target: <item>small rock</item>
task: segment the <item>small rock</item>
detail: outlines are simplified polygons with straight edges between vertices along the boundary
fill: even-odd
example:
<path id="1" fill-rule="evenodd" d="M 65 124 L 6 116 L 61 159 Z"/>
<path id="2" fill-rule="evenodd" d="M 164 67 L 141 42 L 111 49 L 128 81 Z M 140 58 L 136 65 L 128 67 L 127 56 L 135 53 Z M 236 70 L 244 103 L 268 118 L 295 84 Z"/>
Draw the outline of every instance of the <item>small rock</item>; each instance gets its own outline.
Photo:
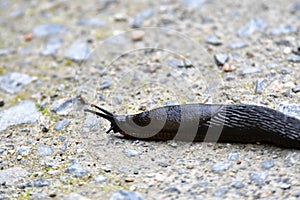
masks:
<path id="1" fill-rule="evenodd" d="M 134 157 L 135 156 L 143 154 L 142 153 L 142 151 L 138 150 L 124 149 L 122 152 L 129 157 Z"/>
<path id="2" fill-rule="evenodd" d="M 231 167 L 231 163 L 229 162 L 219 162 L 215 164 L 213 164 L 211 169 L 213 170 L 211 171 L 217 172 L 224 171 L 230 168 Z"/>
<path id="3" fill-rule="evenodd" d="M 274 159 L 270 159 L 263 161 L 261 164 L 262 168 L 265 170 L 272 168 L 274 165 Z"/>
<path id="4" fill-rule="evenodd" d="M 214 196 L 218 197 L 222 197 L 223 195 L 227 193 L 227 189 L 223 188 L 219 188 L 221 189 L 217 189 L 214 193 Z"/>
<path id="5" fill-rule="evenodd" d="M 221 45 L 223 43 L 219 38 L 214 35 L 212 35 L 207 38 L 205 40 L 206 43 L 217 46 Z"/>
<path id="6" fill-rule="evenodd" d="M 93 27 L 100 27 L 105 25 L 106 24 L 106 20 L 97 18 L 92 18 L 90 19 L 83 19 L 79 20 L 78 25 L 88 26 Z"/>
<path id="7" fill-rule="evenodd" d="M 166 162 L 159 162 L 158 165 L 165 168 L 169 166 L 170 166 L 170 164 Z"/>
<path id="8" fill-rule="evenodd" d="M 267 24 L 265 23 L 263 19 L 259 18 L 254 18 L 247 22 L 247 24 L 245 26 L 238 30 L 238 33 L 237 33 L 239 37 L 244 37 L 249 36 L 257 32 L 261 32 L 265 30 L 267 28 Z"/>
<path id="9" fill-rule="evenodd" d="M 67 29 L 63 26 L 58 24 L 43 24 L 45 25 L 40 25 L 35 27 L 33 31 L 33 34 L 36 36 L 46 36 L 60 34 L 65 33 Z"/>
<path id="10" fill-rule="evenodd" d="M 19 184 L 23 179 L 27 177 L 28 174 L 26 170 L 20 167 L 12 167 L 14 168 L 9 168 L 4 170 L 0 170 L 0 183 L 1 185 L 4 184 L 7 186 L 11 186 Z"/>
<path id="11" fill-rule="evenodd" d="M 140 28 L 142 25 L 143 21 L 149 18 L 153 15 L 153 11 L 152 9 L 148 9 L 146 10 L 145 10 L 137 14 L 131 22 L 130 24 L 132 28 Z"/>
<path id="12" fill-rule="evenodd" d="M 288 58 L 288 61 L 298 63 L 300 62 L 300 55 L 296 55 L 290 58 Z"/>
<path id="13" fill-rule="evenodd" d="M 285 75 L 286 74 L 290 74 L 294 71 L 288 68 L 282 68 L 281 71 L 281 73 Z"/>
<path id="14" fill-rule="evenodd" d="M 298 85 L 293 88 L 292 89 L 293 92 L 296 93 L 300 92 L 300 85 Z"/>
<path id="15" fill-rule="evenodd" d="M 132 41 L 138 41 L 142 40 L 145 34 L 145 32 L 144 31 L 136 30 L 138 31 L 133 31 L 132 34 Z"/>
<path id="16" fill-rule="evenodd" d="M 229 60 L 229 56 L 226 54 L 216 54 L 215 56 L 214 54 L 214 59 L 216 63 L 218 66 L 222 66 Z"/>
<path id="17" fill-rule="evenodd" d="M 105 80 L 99 85 L 99 89 L 102 90 L 109 88 L 112 84 L 113 83 L 109 80 Z"/>
<path id="18" fill-rule="evenodd" d="M 234 42 L 229 45 L 229 48 L 232 49 L 239 49 L 244 48 L 248 46 L 248 44 L 242 41 L 237 41 L 239 42 Z"/>
<path id="19" fill-rule="evenodd" d="M 48 186 L 50 185 L 50 181 L 48 180 L 43 179 L 39 179 L 37 180 L 31 181 L 26 184 L 26 187 L 43 187 Z"/>
<path id="20" fill-rule="evenodd" d="M 207 1 L 208 0 L 182 0 L 183 4 L 189 8 L 195 8 L 199 7 Z"/>
<path id="21" fill-rule="evenodd" d="M 296 104 L 286 102 L 282 102 L 280 103 L 279 103 L 276 109 L 281 112 L 287 115 L 298 118 L 299 120 L 300 118 L 300 106 Z"/>
<path id="22" fill-rule="evenodd" d="M 100 175 L 98 176 L 94 179 L 97 183 L 101 183 L 106 182 L 107 178 L 107 177 Z"/>
<path id="23" fill-rule="evenodd" d="M 280 35 L 285 34 L 296 33 L 297 31 L 297 27 L 289 25 L 284 25 L 286 26 L 280 26 L 276 28 L 271 29 L 270 34 L 273 35 Z"/>
<path id="24" fill-rule="evenodd" d="M 263 184 L 263 182 L 264 184 L 266 180 L 268 176 L 269 175 L 265 172 L 256 172 L 254 173 L 249 173 L 249 175 L 251 182 L 253 182 L 259 185 Z"/>
<path id="25" fill-rule="evenodd" d="M 18 147 L 17 150 L 17 154 L 20 155 L 25 156 L 29 154 L 32 148 L 28 146 L 20 146 L 22 147 Z"/>
<path id="26" fill-rule="evenodd" d="M 13 107 L 9 108 L 10 109 L 0 111 L 0 131 L 2 131 L 9 127 L 9 126 L 13 126 L 23 124 L 28 124 L 35 123 L 37 120 L 41 115 L 38 111 L 36 107 L 34 102 L 30 101 L 21 101 L 20 103 Z M 23 114 L 26 113 L 26 115 Z"/>
<path id="27" fill-rule="evenodd" d="M 49 156 L 51 155 L 53 150 L 52 147 L 45 145 L 41 145 L 43 146 L 39 146 L 37 147 L 38 155 L 41 156 Z"/>
<path id="28" fill-rule="evenodd" d="M 3 76 L 0 76 L 0 90 L 11 94 L 15 94 L 19 92 L 25 86 L 34 80 L 34 79 L 26 74 L 19 73 L 17 72 L 11 72 L 13 73 L 9 73 Z"/>
<path id="29" fill-rule="evenodd" d="M 59 115 L 66 115 L 70 113 L 70 112 L 74 110 L 78 107 L 83 105 L 83 100 L 79 97 L 74 97 L 76 98 L 72 98 L 66 99 L 67 98 L 57 100 L 54 102 L 50 108 L 51 111 L 53 111 Z"/>
<path id="30" fill-rule="evenodd" d="M 88 43 L 80 40 L 73 42 L 70 47 L 66 50 L 64 56 L 67 58 L 77 62 L 82 62 L 88 60 L 90 56 L 91 52 L 90 53 L 90 48 Z"/>
<path id="31" fill-rule="evenodd" d="M 6 151 L 6 149 L 4 148 L 0 148 L 0 155 Z"/>
<path id="32" fill-rule="evenodd" d="M 291 9 L 292 14 L 293 13 L 297 13 L 296 12 L 300 11 L 300 2 L 296 2 L 296 4 L 295 2 Z"/>
<path id="33" fill-rule="evenodd" d="M 112 194 L 109 200 L 141 200 L 145 199 L 138 193 L 133 191 L 130 191 L 120 190 Z"/>
<path id="34" fill-rule="evenodd" d="M 286 190 L 291 188 L 291 184 L 289 183 L 281 183 L 279 186 L 280 188 Z"/>
<path id="35" fill-rule="evenodd" d="M 63 40 L 59 38 L 55 37 L 53 37 L 51 38 L 46 41 L 44 50 L 41 53 L 41 55 L 46 56 L 55 56 L 58 50 L 61 48 Z"/>
<path id="36" fill-rule="evenodd" d="M 227 81 L 231 81 L 235 79 L 235 75 L 232 73 L 228 73 L 225 77 L 226 82 Z"/>
<path id="37" fill-rule="evenodd" d="M 236 68 L 234 65 L 233 65 L 226 63 L 223 65 L 223 71 L 226 72 L 231 72 L 237 69 Z"/>
<path id="38" fill-rule="evenodd" d="M 229 154 L 227 158 L 229 161 L 237 161 L 239 159 L 239 155 L 238 151 L 233 151 L 230 153 Z"/>
<path id="39" fill-rule="evenodd" d="M 246 68 L 239 71 L 239 75 L 243 75 L 241 76 L 257 73 L 261 73 L 262 71 L 262 69 L 254 67 L 249 67 L 251 68 Z"/>
<path id="40" fill-rule="evenodd" d="M 175 193 L 179 194 L 182 192 L 180 190 L 174 187 L 170 187 L 172 188 L 167 188 L 167 189 L 162 192 L 164 193 Z"/>
<path id="41" fill-rule="evenodd" d="M 71 160 L 70 164 L 66 171 L 66 173 L 68 173 L 72 174 L 76 177 L 80 177 L 85 175 L 89 172 L 87 170 L 83 169 L 83 168 L 76 159 L 72 159 L 74 160 Z"/>
<path id="42" fill-rule="evenodd" d="M 188 68 L 193 67 L 193 63 L 192 65 L 191 61 L 185 59 L 183 60 L 171 59 L 173 60 L 168 60 L 167 63 L 169 66 L 183 68 Z"/>
<path id="43" fill-rule="evenodd" d="M 234 188 L 239 189 L 244 187 L 245 185 L 240 181 L 235 182 L 232 186 Z"/>
<path id="44" fill-rule="evenodd" d="M 63 200 L 92 200 L 88 198 L 76 193 L 72 192 L 73 193 L 70 193 L 66 195 L 65 195 L 60 199 Z"/>
<path id="45" fill-rule="evenodd" d="M 255 81 L 255 86 L 254 90 L 255 94 L 262 94 L 264 89 L 263 90 L 263 86 L 266 81 L 265 79 L 260 79 Z"/>
<path id="46" fill-rule="evenodd" d="M 67 119 L 65 120 L 64 120 L 57 122 L 54 129 L 58 131 L 62 130 L 64 128 L 69 125 L 71 121 Z"/>

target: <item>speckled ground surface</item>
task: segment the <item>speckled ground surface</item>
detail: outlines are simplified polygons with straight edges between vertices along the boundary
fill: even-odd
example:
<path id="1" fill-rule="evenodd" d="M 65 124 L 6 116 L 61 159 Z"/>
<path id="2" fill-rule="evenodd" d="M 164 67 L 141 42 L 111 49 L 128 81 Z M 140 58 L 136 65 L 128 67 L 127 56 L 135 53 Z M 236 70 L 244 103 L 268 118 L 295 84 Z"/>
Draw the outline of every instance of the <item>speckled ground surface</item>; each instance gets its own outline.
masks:
<path id="1" fill-rule="evenodd" d="M 138 192 L 144 199 L 300 199 L 300 150 L 280 148 L 265 144 L 238 144 L 188 143 L 171 141 L 161 142 L 127 140 L 105 133 L 110 124 L 82 111 L 92 102 L 118 114 L 128 114 L 169 104 L 202 103 L 250 103 L 276 109 L 280 103 L 292 103 L 300 105 L 300 64 L 298 59 L 300 44 L 300 3 L 295 0 L 258 1 L 188 1 L 116 1 L 112 0 L 83 2 L 79 1 L 11 1 L 1 0 L 0 5 L 0 106 L 0 170 L 0 199 L 117 199 L 118 190 L 135 191 L 127 194 L 134 200 Z M 214 56 L 223 54 L 230 59 L 219 66 L 215 65 Z M 6 76 L 14 71 L 28 76 L 12 75 Z M 24 116 L 17 114 L 17 110 L 22 111 Z M 42 31 L 45 24 L 51 26 Z"/>

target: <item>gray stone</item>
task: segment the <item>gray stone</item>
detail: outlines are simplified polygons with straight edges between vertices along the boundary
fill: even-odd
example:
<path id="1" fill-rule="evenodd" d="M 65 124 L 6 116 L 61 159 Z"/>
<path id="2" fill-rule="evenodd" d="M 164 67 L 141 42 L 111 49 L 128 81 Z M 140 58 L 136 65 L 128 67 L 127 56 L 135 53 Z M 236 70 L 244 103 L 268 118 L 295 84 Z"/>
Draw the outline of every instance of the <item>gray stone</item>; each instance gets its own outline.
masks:
<path id="1" fill-rule="evenodd" d="M 214 35 L 210 35 L 212 36 L 207 37 L 205 40 L 206 43 L 217 46 L 222 44 L 223 43 L 219 38 Z"/>
<path id="2" fill-rule="evenodd" d="M 145 199 L 138 193 L 133 191 L 130 191 L 120 190 L 112 194 L 109 200 L 141 200 Z"/>
<path id="3" fill-rule="evenodd" d="M 292 57 L 288 58 L 288 61 L 298 63 L 300 62 L 300 55 L 295 55 Z"/>
<path id="4" fill-rule="evenodd" d="M 53 150 L 52 147 L 45 145 L 41 145 L 43 146 L 39 146 L 37 147 L 38 155 L 41 156 L 49 156 L 51 155 Z"/>
<path id="5" fill-rule="evenodd" d="M 79 97 L 74 97 L 76 98 L 72 98 L 66 99 L 68 98 L 60 99 L 55 101 L 50 108 L 50 110 L 55 112 L 59 115 L 66 115 L 70 113 L 70 112 L 74 110 L 78 107 L 83 105 L 83 100 Z"/>
<path id="6" fill-rule="evenodd" d="M 289 25 L 284 25 L 286 26 L 280 26 L 276 28 L 271 29 L 270 34 L 273 35 L 279 35 L 292 33 L 296 33 L 297 31 L 297 27 Z"/>
<path id="7" fill-rule="evenodd" d="M 85 175 L 89 172 L 83 168 L 76 159 L 72 159 L 74 160 L 71 160 L 70 164 L 66 171 L 68 173 L 72 174 L 76 177 L 80 177 Z"/>
<path id="8" fill-rule="evenodd" d="M 37 179 L 39 180 L 34 180 L 27 183 L 26 186 L 27 187 L 43 187 L 48 186 L 50 185 L 50 181 L 45 179 Z"/>
<path id="9" fill-rule="evenodd" d="M 0 155 L 6 151 L 6 149 L 4 148 L 0 148 Z"/>
<path id="10" fill-rule="evenodd" d="M 223 188 L 219 188 L 221 189 L 217 189 L 214 193 L 214 196 L 218 197 L 222 197 L 223 195 L 227 193 L 227 189 Z"/>
<path id="11" fill-rule="evenodd" d="M 19 92 L 22 88 L 34 80 L 34 79 L 26 74 L 24 74 L 16 72 L 12 72 L 2 76 L 0 76 L 0 90 L 11 94 L 15 94 Z"/>
<path id="12" fill-rule="evenodd" d="M 35 123 L 41 115 L 38 111 L 36 107 L 34 102 L 30 101 L 23 101 L 21 102 L 15 106 L 10 108 L 9 109 L 0 111 L 0 131 L 2 131 L 9 127 L 9 126 L 13 126 L 22 124 L 26 124 Z M 23 114 L 26 113 L 25 115 Z"/>
<path id="13" fill-rule="evenodd" d="M 107 178 L 107 177 L 100 175 L 96 177 L 95 180 L 97 183 L 101 183 L 106 182 Z"/>
<path id="14" fill-rule="evenodd" d="M 149 18 L 153 15 L 153 11 L 152 9 L 148 9 L 146 10 L 145 10 L 137 14 L 131 22 L 130 24 L 132 28 L 140 28 L 142 25 L 143 21 Z"/>
<path id="15" fill-rule="evenodd" d="M 163 191 L 163 193 L 175 193 L 180 194 L 181 192 L 178 188 L 172 187 L 170 188 L 168 188 Z"/>
<path id="16" fill-rule="evenodd" d="M 211 171 L 217 172 L 224 171 L 230 168 L 231 167 L 231 163 L 229 162 L 219 162 L 215 164 L 213 164 L 211 169 L 213 170 Z"/>
<path id="17" fill-rule="evenodd" d="M 296 104 L 286 102 L 282 102 L 280 103 L 279 103 L 276 109 L 281 112 L 287 115 L 298 118 L 299 120 L 300 118 L 300 106 Z"/>
<path id="18" fill-rule="evenodd" d="M 91 18 L 89 19 L 83 19 L 79 20 L 78 24 L 80 25 L 94 27 L 100 27 L 105 25 L 106 24 L 106 20 L 97 18 Z"/>
<path id="19" fill-rule="evenodd" d="M 293 88 L 292 89 L 293 92 L 296 93 L 300 92 L 300 85 L 298 85 Z"/>
<path id="20" fill-rule="evenodd" d="M 66 50 L 64 56 L 67 58 L 77 62 L 82 62 L 88 60 L 90 56 L 90 48 L 88 43 L 80 40 L 73 42 L 70 47 Z"/>
<path id="21" fill-rule="evenodd" d="M 263 182 L 264 184 L 267 178 L 268 178 L 268 174 L 265 172 L 256 172 L 254 173 L 249 173 L 249 175 L 251 182 L 253 182 L 259 185 L 263 184 Z"/>
<path id="22" fill-rule="evenodd" d="M 51 38 L 46 41 L 44 50 L 41 53 L 42 55 L 47 56 L 55 56 L 58 50 L 61 48 L 63 40 L 59 38 L 55 37 L 54 37 L 52 38 Z"/>
<path id="23" fill-rule="evenodd" d="M 102 90 L 109 88 L 112 84 L 113 83 L 109 80 L 105 80 L 102 82 L 101 83 L 99 86 L 99 89 Z"/>
<path id="24" fill-rule="evenodd" d="M 249 67 L 251 68 L 246 68 L 239 71 L 239 75 L 243 75 L 241 76 L 245 75 L 257 73 L 261 73 L 262 71 L 262 69 L 254 67 Z"/>
<path id="25" fill-rule="evenodd" d="M 291 12 L 295 13 L 299 11 L 300 11 L 300 2 L 296 2 L 296 4 L 295 2 L 291 9 Z"/>
<path id="26" fill-rule="evenodd" d="M 240 29 L 239 29 L 237 33 L 239 37 L 246 37 L 251 35 L 257 32 L 261 32 L 265 30 L 267 27 L 267 25 L 263 19 L 259 18 L 255 18 L 248 21 L 246 25 Z"/>
<path id="27" fill-rule="evenodd" d="M 22 147 L 18 147 L 17 150 L 17 154 L 20 155 L 28 155 L 30 152 L 32 148 L 33 147 L 25 146 L 20 146 Z"/>
<path id="28" fill-rule="evenodd" d="M 255 94 L 262 94 L 264 89 L 263 86 L 266 81 L 265 79 L 260 79 L 255 81 L 255 85 L 254 90 Z"/>
<path id="29" fill-rule="evenodd" d="M 4 184 L 8 186 L 15 186 L 20 183 L 22 179 L 26 177 L 28 174 L 28 172 L 24 169 L 20 167 L 12 167 L 14 168 L 9 168 L 5 170 L 0 170 L 0 183 L 1 185 Z"/>
<path id="30" fill-rule="evenodd" d="M 126 155 L 130 157 L 134 157 L 135 156 L 143 154 L 142 153 L 142 151 L 138 150 L 124 149 L 122 152 Z"/>
<path id="31" fill-rule="evenodd" d="M 242 41 L 236 41 L 238 42 L 234 42 L 229 45 L 229 48 L 232 49 L 239 49 L 244 48 L 248 46 L 248 44 Z"/>
<path id="32" fill-rule="evenodd" d="M 52 35 L 65 33 L 67 29 L 63 26 L 58 24 L 43 24 L 45 25 L 40 25 L 35 27 L 33 30 L 33 34 L 36 36 L 47 36 Z"/>
<path id="33" fill-rule="evenodd" d="M 239 189 L 244 187 L 245 186 L 241 181 L 237 181 L 231 186 L 234 188 Z"/>
<path id="34" fill-rule="evenodd" d="M 274 165 L 274 159 L 270 159 L 266 160 L 261 163 L 261 167 L 265 170 L 272 168 Z"/>
<path id="35" fill-rule="evenodd" d="M 215 56 L 214 54 L 214 59 L 216 63 L 218 66 L 222 66 L 229 60 L 229 56 L 226 54 L 216 54 Z"/>
<path id="36" fill-rule="evenodd" d="M 57 122 L 54 129 L 58 131 L 62 130 L 63 129 L 70 124 L 71 121 L 67 119 Z"/>
<path id="37" fill-rule="evenodd" d="M 229 161 L 237 161 L 239 159 L 239 155 L 238 151 L 233 151 L 230 153 L 229 154 L 227 158 Z"/>

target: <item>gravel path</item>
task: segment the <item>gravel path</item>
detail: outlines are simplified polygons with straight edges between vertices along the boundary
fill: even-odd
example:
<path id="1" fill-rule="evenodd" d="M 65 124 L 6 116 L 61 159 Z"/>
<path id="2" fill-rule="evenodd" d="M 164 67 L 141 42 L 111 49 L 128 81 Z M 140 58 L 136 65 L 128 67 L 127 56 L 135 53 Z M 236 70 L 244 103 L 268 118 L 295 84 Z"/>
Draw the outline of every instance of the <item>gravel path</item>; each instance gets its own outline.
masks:
<path id="1" fill-rule="evenodd" d="M 300 150 L 279 148 L 268 144 L 240 144 L 188 143 L 172 141 L 162 142 L 124 140 L 117 135 L 105 134 L 110 124 L 82 111 L 91 103 L 97 104 L 117 114 L 129 114 L 165 105 L 192 103 L 249 103 L 269 107 L 300 118 L 300 1 L 268 0 L 256 2 L 249 0 L 242 1 L 190 0 L 166 1 L 143 1 L 93 0 L 86 3 L 79 1 L 33 1 L 1 0 L 0 5 L 0 145 L 0 199 L 158 199 L 300 199 Z"/>

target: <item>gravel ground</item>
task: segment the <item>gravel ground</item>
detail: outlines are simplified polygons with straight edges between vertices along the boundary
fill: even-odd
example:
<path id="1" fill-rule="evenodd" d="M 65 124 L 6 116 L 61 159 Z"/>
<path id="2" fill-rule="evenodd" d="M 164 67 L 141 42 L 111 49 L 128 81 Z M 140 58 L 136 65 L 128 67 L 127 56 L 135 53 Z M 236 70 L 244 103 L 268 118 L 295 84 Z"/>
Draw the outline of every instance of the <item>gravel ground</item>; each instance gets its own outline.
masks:
<path id="1" fill-rule="evenodd" d="M 295 0 L 233 1 L 228 0 L 220 1 L 212 0 L 144 1 L 92 0 L 84 4 L 80 1 L 34 1 L 1 0 L 0 5 L 0 135 L 0 199 L 205 199 L 300 199 L 300 150 L 279 148 L 268 144 L 185 143 L 173 141 L 161 142 L 125 140 L 116 135 L 104 133 L 110 124 L 82 111 L 91 102 L 119 114 L 134 113 L 164 105 L 192 103 L 248 103 L 270 107 L 300 118 L 300 33 L 300 2 Z"/>

